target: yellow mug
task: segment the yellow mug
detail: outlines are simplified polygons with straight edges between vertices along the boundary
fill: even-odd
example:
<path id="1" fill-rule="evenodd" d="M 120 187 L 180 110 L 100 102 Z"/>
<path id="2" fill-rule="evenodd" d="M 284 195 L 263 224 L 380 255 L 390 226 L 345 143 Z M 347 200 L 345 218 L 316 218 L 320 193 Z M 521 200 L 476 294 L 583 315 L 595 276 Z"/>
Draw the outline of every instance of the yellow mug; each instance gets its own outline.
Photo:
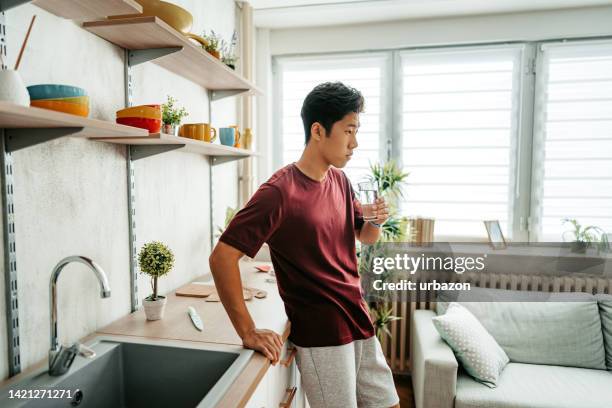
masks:
<path id="1" fill-rule="evenodd" d="M 235 130 L 235 140 L 234 147 L 240 148 L 241 137 L 241 134 L 237 125 L 231 125 L 230 128 L 234 128 Z"/>
<path id="2" fill-rule="evenodd" d="M 185 124 L 181 126 L 179 134 L 180 136 L 211 143 L 216 139 L 217 135 L 216 129 L 211 127 L 209 123 L 192 123 L 190 124 Z"/>

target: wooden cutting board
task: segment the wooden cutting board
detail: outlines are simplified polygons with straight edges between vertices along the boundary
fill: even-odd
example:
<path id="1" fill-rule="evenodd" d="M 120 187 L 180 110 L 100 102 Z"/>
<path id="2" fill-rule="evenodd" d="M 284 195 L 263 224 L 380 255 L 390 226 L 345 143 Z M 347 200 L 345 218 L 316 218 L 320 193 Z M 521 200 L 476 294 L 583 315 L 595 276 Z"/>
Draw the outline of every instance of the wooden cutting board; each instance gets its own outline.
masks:
<path id="1" fill-rule="evenodd" d="M 176 290 L 176 296 L 182 296 L 193 297 L 204 298 L 208 297 L 215 292 L 216 295 L 216 290 L 213 285 L 209 285 L 201 284 L 192 283 L 185 285 Z"/>

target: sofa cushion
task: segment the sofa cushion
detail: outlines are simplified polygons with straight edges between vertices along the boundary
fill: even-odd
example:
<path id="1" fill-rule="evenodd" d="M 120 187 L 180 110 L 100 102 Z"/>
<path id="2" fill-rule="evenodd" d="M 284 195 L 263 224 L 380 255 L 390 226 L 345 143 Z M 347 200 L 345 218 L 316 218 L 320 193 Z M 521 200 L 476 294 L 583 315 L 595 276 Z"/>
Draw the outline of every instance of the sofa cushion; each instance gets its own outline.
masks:
<path id="1" fill-rule="evenodd" d="M 600 294 L 596 296 L 599 307 L 601 320 L 604 339 L 606 356 L 606 361 L 607 369 L 612 371 L 612 295 L 606 295 Z"/>
<path id="2" fill-rule="evenodd" d="M 594 296 L 584 293 L 553 294 L 542 292 L 524 292 L 494 289 L 472 288 L 471 295 L 461 295 L 457 300 L 475 315 L 504 350 L 512 362 L 558 365 L 606 370 L 604 343 L 602 329 L 597 302 Z M 442 292 L 439 297 L 438 313 L 444 310 L 446 300 L 455 300 Z M 545 299 L 554 300 L 549 302 Z"/>
<path id="3" fill-rule="evenodd" d="M 446 313 L 432 318 L 434 326 L 442 338 L 447 342 L 466 371 L 477 380 L 491 387 L 495 387 L 498 378 L 503 369 L 509 361 L 508 357 L 504 351 L 482 325 L 477 318 L 464 307 L 457 303 L 451 303 Z"/>
<path id="4" fill-rule="evenodd" d="M 607 371 L 568 367 L 511 363 L 506 366 L 499 379 L 497 388 L 491 389 L 475 381 L 464 372 L 458 375 L 455 408 L 584 408 L 612 408 L 612 373 Z"/>

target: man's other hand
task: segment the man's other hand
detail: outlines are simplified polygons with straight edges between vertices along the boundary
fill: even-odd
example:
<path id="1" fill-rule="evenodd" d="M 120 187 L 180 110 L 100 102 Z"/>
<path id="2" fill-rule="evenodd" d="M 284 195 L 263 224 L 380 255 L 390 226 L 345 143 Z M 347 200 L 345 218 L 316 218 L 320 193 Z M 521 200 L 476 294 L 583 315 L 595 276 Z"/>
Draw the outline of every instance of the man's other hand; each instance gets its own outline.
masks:
<path id="1" fill-rule="evenodd" d="M 244 348 L 252 349 L 260 352 L 266 356 L 271 361 L 273 365 L 276 365 L 280 359 L 281 350 L 283 344 L 282 337 L 272 330 L 264 329 L 253 329 L 242 338 Z"/>

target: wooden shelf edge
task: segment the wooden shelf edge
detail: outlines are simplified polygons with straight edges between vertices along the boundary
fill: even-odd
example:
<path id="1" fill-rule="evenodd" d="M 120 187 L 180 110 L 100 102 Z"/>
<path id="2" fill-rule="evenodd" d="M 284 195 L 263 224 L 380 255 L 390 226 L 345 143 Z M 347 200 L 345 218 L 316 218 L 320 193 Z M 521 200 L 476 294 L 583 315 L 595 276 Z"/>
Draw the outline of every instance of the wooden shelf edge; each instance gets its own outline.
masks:
<path id="1" fill-rule="evenodd" d="M 172 39 L 156 46 L 159 47 L 176 47 L 181 46 L 190 52 L 194 52 L 216 70 L 233 78 L 240 86 L 220 87 L 216 87 L 206 88 L 215 91 L 241 91 L 259 95 L 263 94 L 262 89 L 258 87 L 250 81 L 227 66 L 204 50 L 198 45 L 157 17 L 153 16 L 143 16 L 141 17 L 136 17 L 116 18 L 85 22 L 82 24 L 83 28 L 120 47 L 136 50 L 140 50 L 152 48 L 152 45 L 135 46 L 133 43 L 130 47 L 125 43 L 109 38 L 96 30 L 98 28 L 104 28 L 124 26 L 144 24 L 154 24 L 167 35 L 171 35 Z M 163 63 L 165 56 L 153 62 L 155 62 L 167 69 L 173 70 L 172 68 Z M 177 71 L 173 71 L 177 74 L 193 81 L 183 74 Z"/>
<path id="2" fill-rule="evenodd" d="M 130 137 L 138 137 L 147 135 L 145 130 L 123 125 L 108 121 L 98 119 L 94 119 L 40 108 L 23 106 L 4 101 L 0 101 L 0 128 L 10 129 L 47 128 L 74 127 L 83 127 L 84 131 L 74 136 L 91 137 L 105 137 L 104 132 L 109 132 L 110 136 L 115 138 Z"/>
<path id="3" fill-rule="evenodd" d="M 139 146 L 154 145 L 185 145 L 184 147 L 175 151 L 184 151 L 202 154 L 209 156 L 224 156 L 245 157 L 255 156 L 258 154 L 250 150 L 223 145 L 215 143 L 210 143 L 192 139 L 160 133 L 152 133 L 147 136 L 137 137 L 100 137 L 91 139 L 102 142 Z"/>

